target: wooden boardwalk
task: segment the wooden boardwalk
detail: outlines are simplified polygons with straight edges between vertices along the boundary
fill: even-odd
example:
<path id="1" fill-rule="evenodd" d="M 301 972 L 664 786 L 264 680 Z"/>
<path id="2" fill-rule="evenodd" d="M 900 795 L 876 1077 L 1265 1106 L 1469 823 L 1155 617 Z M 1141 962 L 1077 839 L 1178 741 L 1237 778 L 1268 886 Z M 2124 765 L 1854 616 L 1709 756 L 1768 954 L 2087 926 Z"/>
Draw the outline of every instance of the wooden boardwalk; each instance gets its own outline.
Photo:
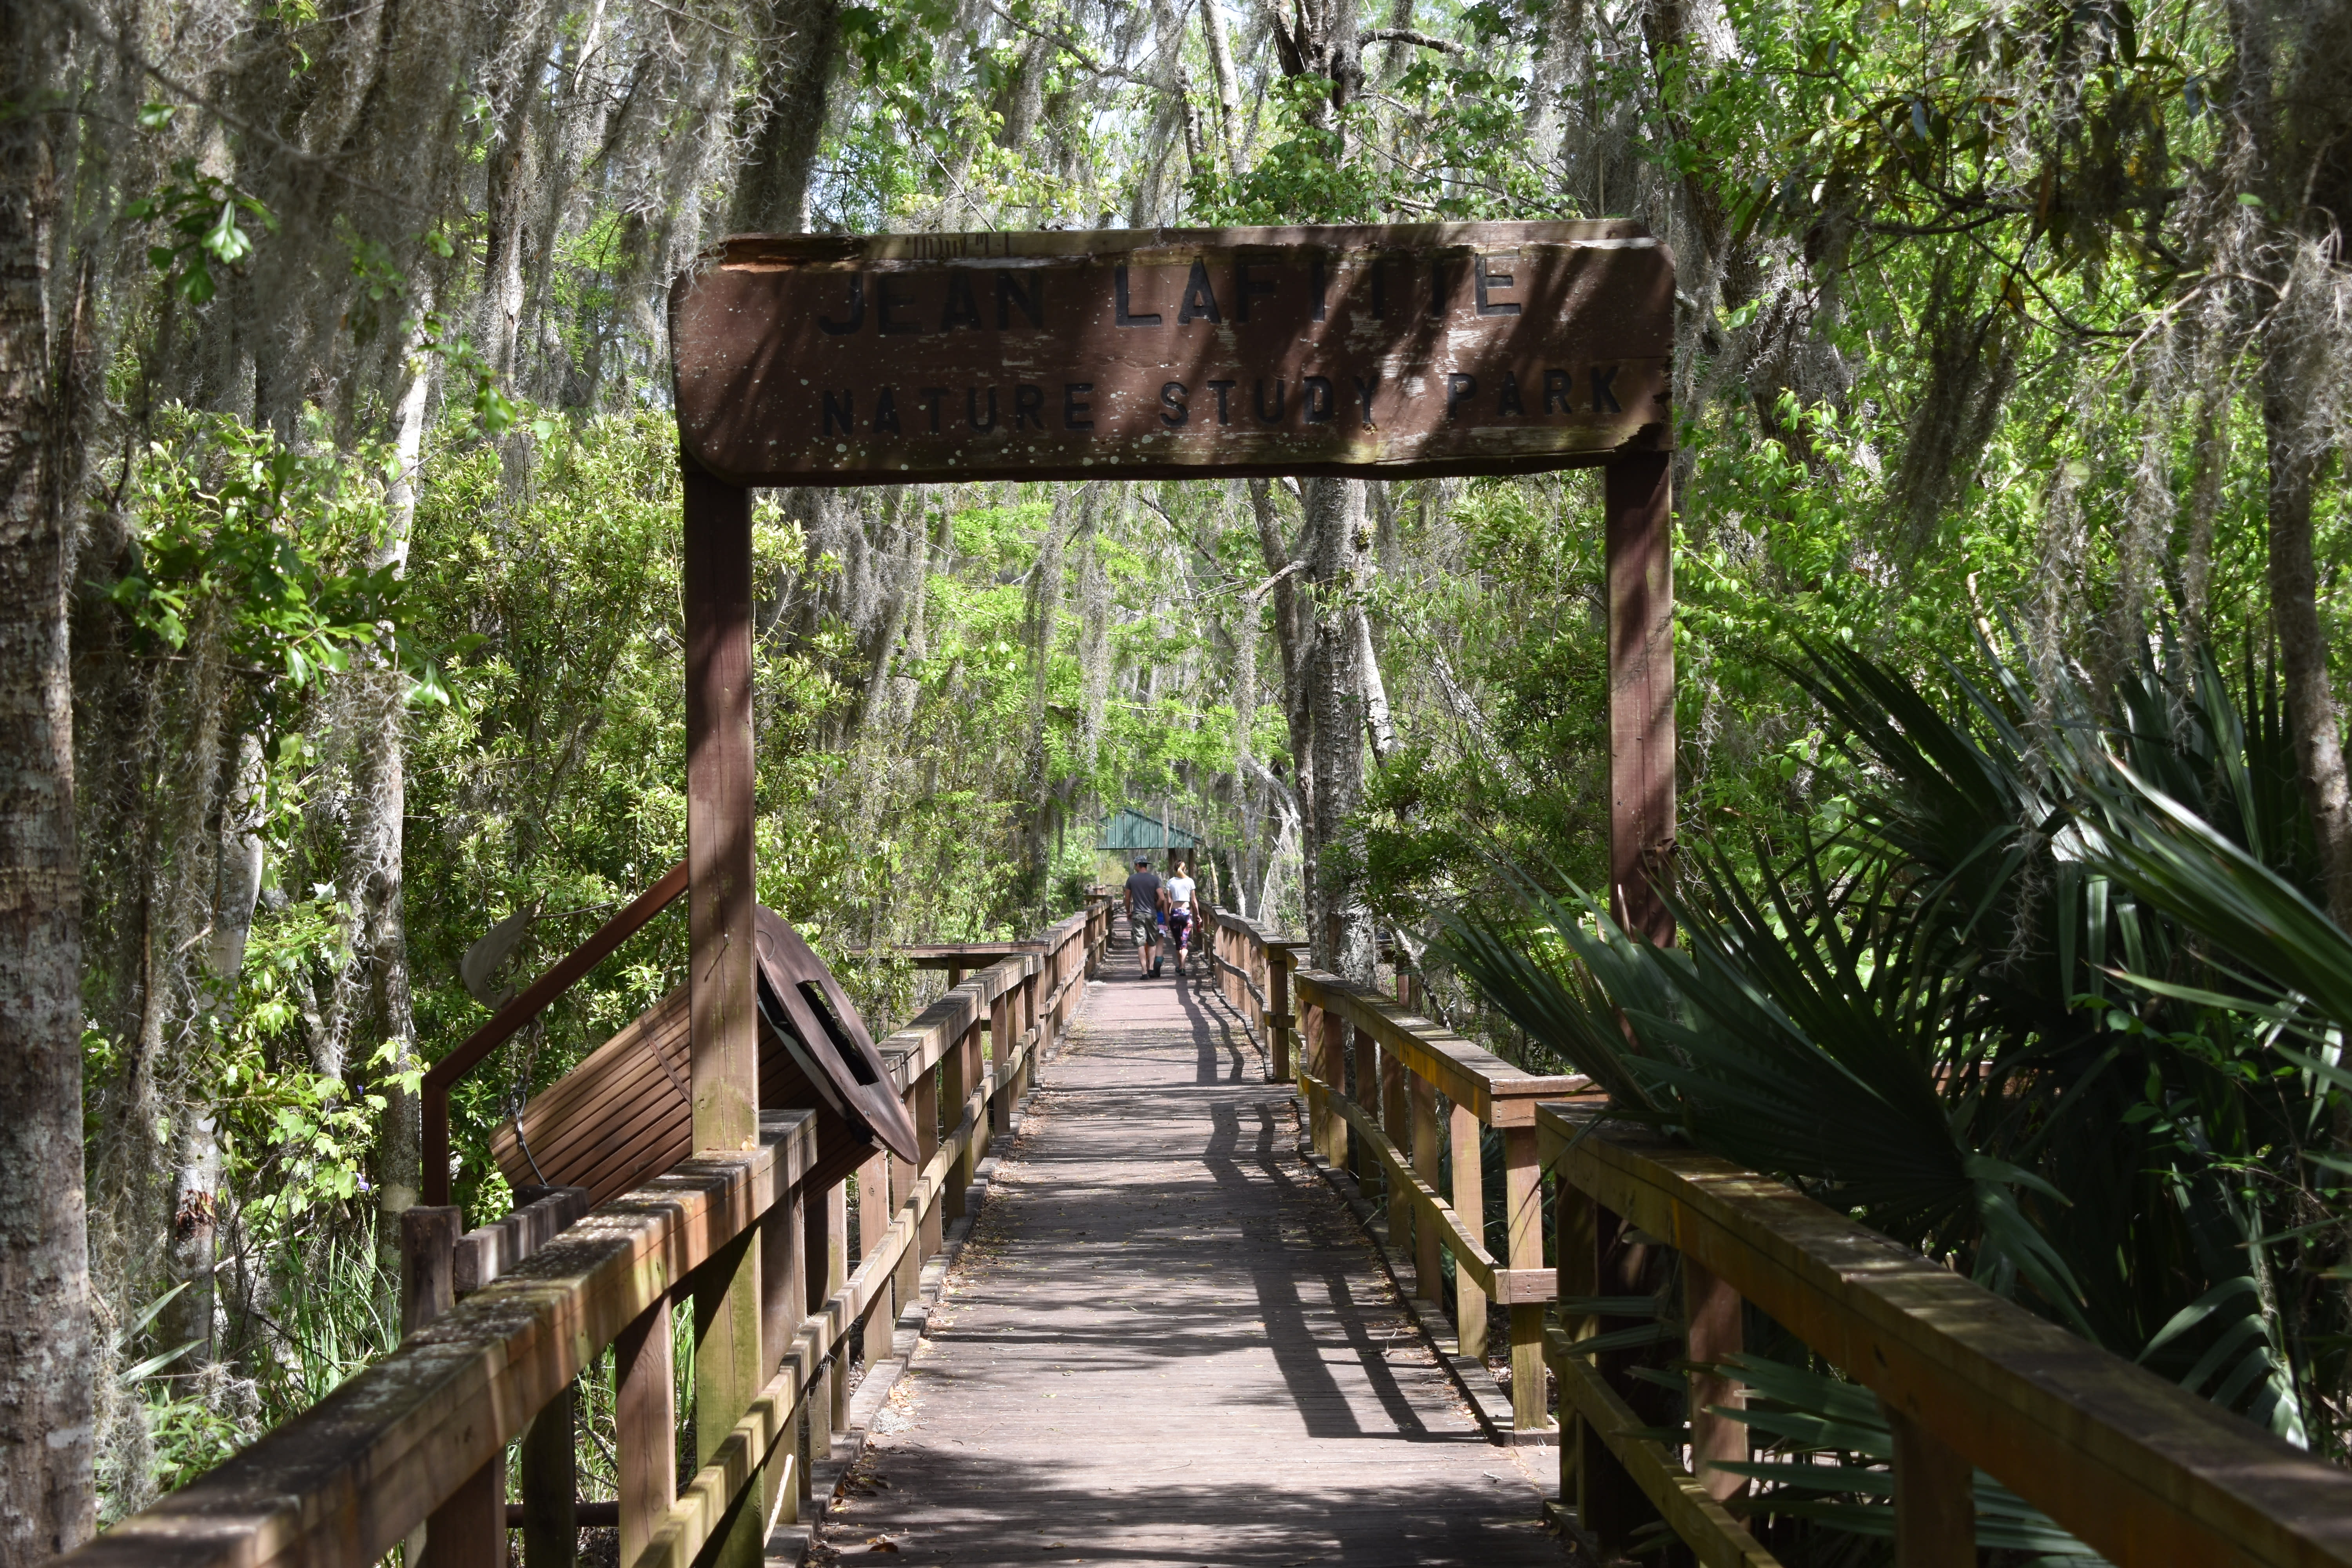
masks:
<path id="1" fill-rule="evenodd" d="M 1538 1523 L 1542 1493 L 1511 1450 L 1489 1444 L 1410 1321 L 1343 1204 L 1297 1154 L 1294 1094 L 1265 1081 L 1263 1065 L 1210 984 L 1135 979 L 1131 951 L 1117 950 L 1013 1139 L 1001 1144 L 995 1179 L 928 1331 L 822 1531 L 825 1550 L 924 1564 L 1153 1563 L 1296 1568 L 1304 1563 L 1560 1564 L 1563 1550 Z"/>

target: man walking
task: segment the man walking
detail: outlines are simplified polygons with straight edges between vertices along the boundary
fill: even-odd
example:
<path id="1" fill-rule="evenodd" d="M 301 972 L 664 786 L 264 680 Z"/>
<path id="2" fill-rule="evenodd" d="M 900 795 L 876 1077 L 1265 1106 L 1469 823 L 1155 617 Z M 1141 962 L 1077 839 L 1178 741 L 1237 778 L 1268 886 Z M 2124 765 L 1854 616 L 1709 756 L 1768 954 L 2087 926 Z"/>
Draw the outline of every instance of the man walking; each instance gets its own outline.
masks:
<path id="1" fill-rule="evenodd" d="M 1186 973 L 1186 955 L 1194 918 L 1193 902 L 1196 883 L 1186 872 L 1181 863 L 1171 859 L 1169 878 L 1163 886 L 1168 902 L 1168 921 L 1171 942 L 1175 956 L 1177 974 L 1181 977 Z"/>
<path id="2" fill-rule="evenodd" d="M 1151 870 L 1149 857 L 1139 857 L 1126 885 L 1131 934 L 1137 949 L 1139 978 L 1159 973 L 1160 916 L 1168 900 L 1162 879 Z"/>

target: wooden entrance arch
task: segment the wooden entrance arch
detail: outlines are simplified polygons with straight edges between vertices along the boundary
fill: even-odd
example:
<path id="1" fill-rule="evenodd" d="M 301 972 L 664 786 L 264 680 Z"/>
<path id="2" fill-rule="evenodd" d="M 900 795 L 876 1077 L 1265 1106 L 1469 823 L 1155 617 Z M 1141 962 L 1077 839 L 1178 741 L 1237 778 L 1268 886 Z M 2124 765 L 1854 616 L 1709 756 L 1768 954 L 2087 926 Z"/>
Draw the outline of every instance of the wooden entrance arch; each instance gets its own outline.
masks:
<path id="1" fill-rule="evenodd" d="M 1599 222 L 730 238 L 672 289 L 671 327 L 685 488 L 693 1097 L 696 1149 L 736 1149 L 757 1123 L 751 604 L 752 487 L 1069 479 L 1215 478 L 1275 474 L 1393 479 L 1603 466 L 1610 676 L 1612 904 L 1622 923 L 1664 943 L 1674 929 L 1647 874 L 1672 851 L 1675 813 L 1670 496 L 1673 258 L 1639 224 Z"/>

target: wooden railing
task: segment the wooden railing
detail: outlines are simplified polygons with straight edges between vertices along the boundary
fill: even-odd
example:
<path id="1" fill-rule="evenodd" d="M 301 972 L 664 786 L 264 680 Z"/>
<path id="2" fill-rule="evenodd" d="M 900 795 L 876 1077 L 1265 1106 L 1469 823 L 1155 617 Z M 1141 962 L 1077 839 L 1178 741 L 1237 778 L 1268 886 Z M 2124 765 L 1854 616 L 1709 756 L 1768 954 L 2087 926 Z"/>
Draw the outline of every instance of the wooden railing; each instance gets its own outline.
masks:
<path id="1" fill-rule="evenodd" d="M 1270 1077 L 1276 1082 L 1293 1082 L 1297 1018 L 1291 1010 L 1290 977 L 1307 944 L 1302 940 L 1286 938 L 1240 916 L 1207 908 L 1207 934 L 1223 994 L 1242 1017 L 1270 1064 Z"/>
<path id="2" fill-rule="evenodd" d="M 1663 1253 L 1679 1254 L 1686 1362 L 1704 1367 L 1740 1350 L 1741 1300 L 1749 1301 L 1876 1398 L 1891 1426 L 1897 1562 L 1906 1565 L 1975 1564 L 1973 1471 L 1981 1469 L 2117 1565 L 2352 1563 L 2352 1472 L 2314 1458 L 2210 1402 L 2096 1347 L 1777 1183 L 1640 1131 L 1604 1121 L 1593 1105 L 1545 1105 L 1538 1112 L 1542 1157 L 1555 1182 L 1560 1296 L 1598 1302 L 1658 1277 Z M 1738 1404 L 1738 1391 L 1703 1369 L 1688 1373 L 1695 1476 L 1635 1411 L 1633 1382 L 1576 1347 L 1611 1326 L 1604 1317 L 1570 1314 L 1550 1340 L 1551 1359 L 1578 1429 L 1562 1451 L 1562 1489 L 1593 1534 L 1621 1543 L 1648 1521 L 1664 1518 L 1706 1563 L 1769 1564 L 1773 1560 L 1720 1504 L 1747 1483 L 1707 1461 L 1748 1458 L 1744 1426 L 1706 1408 Z"/>
<path id="3" fill-rule="evenodd" d="M 1349 1174 L 1362 1193 L 1387 1202 L 1390 1246 L 1414 1297 L 1434 1303 L 1445 1293 L 1442 1254 L 1454 1259 L 1453 1312 L 1458 1354 L 1479 1361 L 1487 1354 L 1489 1302 L 1509 1307 L 1511 1437 L 1537 1439 L 1553 1428 L 1546 1400 L 1543 1308 L 1555 1296 L 1553 1276 L 1545 1268 L 1534 1110 L 1538 1101 L 1581 1089 L 1584 1080 L 1531 1075 L 1379 994 L 1301 964 L 1304 945 L 1228 913 L 1215 916 L 1218 971 L 1246 1017 L 1263 1017 L 1282 1043 L 1268 1052 L 1286 1077 L 1288 999 L 1295 999 L 1299 1055 L 1295 1077 L 1306 1098 L 1309 1156 Z M 1486 1247 L 1483 1140 L 1489 1126 L 1501 1133 L 1505 1251 L 1498 1258 Z"/>
<path id="4" fill-rule="evenodd" d="M 1743 1476 L 1713 1466 L 1750 1458 L 1747 1427 L 1720 1411 L 1742 1401 L 1719 1363 L 1742 1350 L 1742 1301 L 1752 1304 L 1877 1398 L 1893 1433 L 1895 1561 L 1903 1568 L 1976 1568 L 1974 1472 L 1983 1470 L 2109 1562 L 2121 1565 L 2352 1563 L 2352 1472 L 2313 1457 L 1772 1181 L 1640 1131 L 1607 1121 L 1584 1080 L 1529 1076 L 1385 996 L 1298 964 L 1299 945 L 1226 914 L 1214 922 L 1223 994 L 1255 1026 L 1279 1029 L 1285 976 L 1298 1009 L 1310 1158 L 1388 1201 L 1391 1268 L 1423 1303 L 1439 1302 L 1441 1250 L 1454 1259 L 1454 1318 L 1464 1355 L 1481 1354 L 1488 1300 L 1510 1305 L 1512 1428 L 1525 1436 L 1548 1428 L 1545 1371 L 1558 1382 L 1562 1512 L 1607 1555 L 1653 1544 L 1663 1523 L 1708 1568 L 1772 1568 L 1777 1561 L 1742 1522 Z M 1672 1290 L 1678 1296 L 1679 1354 L 1582 1349 L 1583 1342 L 1654 1320 L 1605 1314 L 1607 1305 Z M 1486 1251 L 1477 1136 L 1482 1124 L 1499 1129 L 1504 1153 L 1504 1257 Z M 1440 1099 L 1447 1110 L 1451 1190 L 1438 1193 Z M 1552 1181 L 1554 1220 L 1547 1240 L 1540 1181 Z"/>
<path id="5" fill-rule="evenodd" d="M 60 1561 L 92 1563 L 371 1565 L 404 1540 L 411 1566 L 504 1565 L 510 1516 L 500 1467 L 507 1444 L 523 1438 L 517 1523 L 532 1538 L 560 1541 L 584 1518 L 613 1512 L 626 1568 L 684 1568 L 721 1531 L 766 1531 L 798 1518 L 811 1471 L 845 1426 L 848 1355 L 861 1344 L 870 1368 L 890 1358 L 890 1327 L 950 1223 L 966 1211 L 975 1167 L 1033 1082 L 1037 1055 L 1058 1037 L 1098 963 L 1109 920 L 1099 900 L 1048 931 L 1034 950 L 1004 958 L 960 984 L 879 1047 L 921 1134 L 917 1163 L 878 1155 L 858 1173 L 860 1235 L 849 1244 L 845 1182 L 819 1192 L 804 1177 L 816 1159 L 811 1111 L 762 1111 L 754 1148 L 695 1155 L 556 1233 L 572 1190 L 558 1192 L 499 1231 L 469 1236 L 480 1288 L 459 1302 L 457 1211 L 440 1206 L 404 1215 L 406 1338 L 395 1352 L 207 1474 Z M 573 1494 L 573 1384 L 610 1347 L 614 1358 L 618 1501 L 582 1506 Z M 698 1339 L 698 1474 L 677 1487 L 672 1311 L 690 1309 Z M 750 1250 L 759 1285 L 757 1324 L 732 1322 L 721 1310 Z M 740 1411 L 701 1407 L 708 1390 L 732 1383 L 758 1389 Z M 733 1373 L 706 1379 L 701 1363 L 724 1361 Z"/>

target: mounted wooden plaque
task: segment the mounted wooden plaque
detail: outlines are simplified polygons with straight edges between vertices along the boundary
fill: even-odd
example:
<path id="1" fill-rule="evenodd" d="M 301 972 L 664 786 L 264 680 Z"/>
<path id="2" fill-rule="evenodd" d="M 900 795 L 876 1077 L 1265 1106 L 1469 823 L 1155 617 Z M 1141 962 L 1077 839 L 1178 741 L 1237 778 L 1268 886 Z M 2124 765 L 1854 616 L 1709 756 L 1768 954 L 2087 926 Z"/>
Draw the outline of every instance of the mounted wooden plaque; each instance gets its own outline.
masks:
<path id="1" fill-rule="evenodd" d="M 1669 449 L 1674 273 L 1670 252 L 1636 223 L 1601 222 L 732 238 L 672 290 L 677 412 L 688 456 L 733 485 L 841 485 L 990 479 L 1175 478 L 1286 473 L 1391 477 L 1535 471 Z"/>

